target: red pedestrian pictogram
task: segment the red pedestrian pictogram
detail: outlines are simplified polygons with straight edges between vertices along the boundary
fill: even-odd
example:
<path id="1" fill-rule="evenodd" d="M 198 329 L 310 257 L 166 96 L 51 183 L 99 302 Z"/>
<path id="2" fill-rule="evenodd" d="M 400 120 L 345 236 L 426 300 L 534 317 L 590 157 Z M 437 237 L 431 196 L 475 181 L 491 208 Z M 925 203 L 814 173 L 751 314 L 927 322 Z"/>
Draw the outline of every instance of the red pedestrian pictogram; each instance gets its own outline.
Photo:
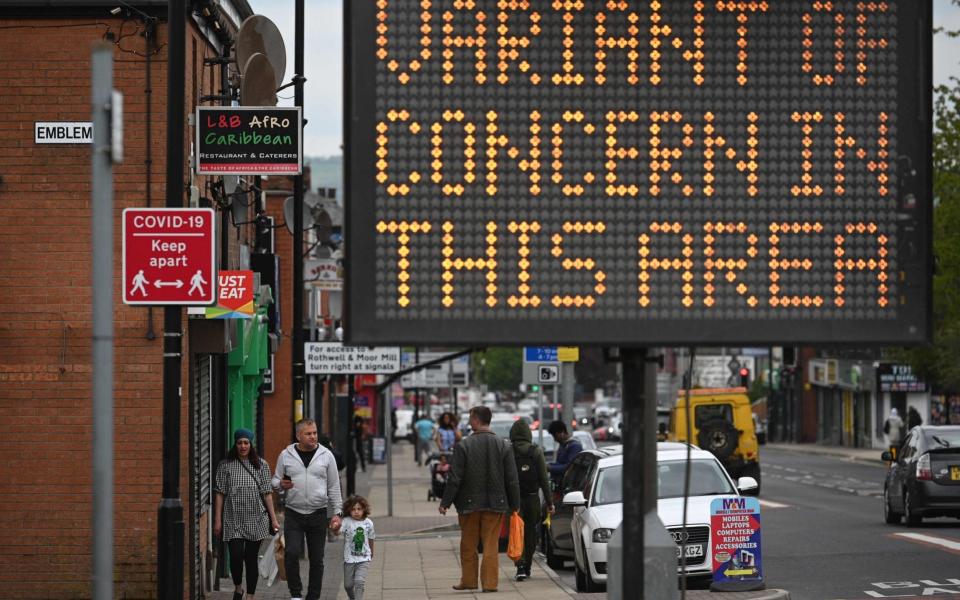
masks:
<path id="1" fill-rule="evenodd" d="M 210 209 L 148 208 L 128 208 L 123 211 L 123 253 L 122 270 L 124 303 L 130 305 L 211 305 L 215 300 L 216 272 L 215 229 L 214 211 Z"/>

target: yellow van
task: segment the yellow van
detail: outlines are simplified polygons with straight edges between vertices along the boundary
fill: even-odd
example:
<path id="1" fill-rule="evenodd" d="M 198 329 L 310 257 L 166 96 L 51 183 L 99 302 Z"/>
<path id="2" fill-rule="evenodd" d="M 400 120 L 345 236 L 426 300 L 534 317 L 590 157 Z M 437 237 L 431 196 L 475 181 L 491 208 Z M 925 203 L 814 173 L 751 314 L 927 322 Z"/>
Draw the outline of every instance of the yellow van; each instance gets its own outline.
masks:
<path id="1" fill-rule="evenodd" d="M 754 477 L 760 484 L 759 446 L 755 431 L 751 404 L 745 387 L 732 388 L 690 389 L 690 401 L 693 411 L 691 417 L 692 435 L 687 435 L 687 417 L 686 390 L 681 390 L 676 404 L 671 413 L 669 431 L 669 438 L 674 441 L 684 442 L 688 441 L 714 454 L 734 479 L 744 476 Z"/>

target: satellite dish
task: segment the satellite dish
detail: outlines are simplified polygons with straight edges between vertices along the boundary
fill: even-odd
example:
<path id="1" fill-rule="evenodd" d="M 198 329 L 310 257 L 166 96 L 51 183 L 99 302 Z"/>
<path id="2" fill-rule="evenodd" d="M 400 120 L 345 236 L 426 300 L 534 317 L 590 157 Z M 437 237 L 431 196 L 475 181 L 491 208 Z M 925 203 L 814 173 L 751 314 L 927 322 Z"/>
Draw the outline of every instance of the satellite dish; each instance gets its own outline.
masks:
<path id="1" fill-rule="evenodd" d="M 240 101 L 242 106 L 276 106 L 277 102 L 274 70 L 266 56 L 260 53 L 253 53 L 245 63 L 241 85 Z"/>
<path id="2" fill-rule="evenodd" d="M 281 86 L 285 75 L 286 63 L 286 53 L 284 41 L 281 32 L 269 18 L 261 15 L 253 15 L 244 20 L 238 32 L 236 47 L 236 58 L 242 74 L 246 76 L 246 64 L 250 57 L 257 53 L 264 54 L 273 69 L 275 78 L 275 89 Z"/>
<path id="3" fill-rule="evenodd" d="M 293 196 L 287 196 L 287 199 L 283 201 L 283 219 L 288 230 L 293 236 L 293 220 L 294 216 L 293 207 Z M 303 213 L 303 226 L 304 230 L 313 227 L 313 207 L 308 204 L 305 197 L 302 205 L 299 210 Z"/>
<path id="4" fill-rule="evenodd" d="M 315 229 L 316 227 L 318 239 L 321 244 L 329 244 L 331 239 L 332 231 L 333 227 L 330 215 L 321 207 L 316 207 L 312 209 L 312 216 Z"/>

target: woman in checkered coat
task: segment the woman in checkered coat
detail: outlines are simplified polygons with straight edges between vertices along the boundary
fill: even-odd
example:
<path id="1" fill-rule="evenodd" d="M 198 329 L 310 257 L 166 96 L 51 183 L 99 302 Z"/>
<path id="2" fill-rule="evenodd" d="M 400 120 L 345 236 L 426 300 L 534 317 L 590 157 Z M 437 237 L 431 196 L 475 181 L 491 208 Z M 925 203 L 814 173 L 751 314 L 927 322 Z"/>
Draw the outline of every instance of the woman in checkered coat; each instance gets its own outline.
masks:
<path id="1" fill-rule="evenodd" d="M 248 600 L 253 600 L 258 580 L 258 551 L 261 541 L 279 528 L 272 500 L 271 473 L 266 461 L 259 457 L 252 444 L 253 432 L 241 427 L 234 432 L 235 443 L 224 460 L 218 466 L 215 479 L 214 535 L 218 536 L 222 533 L 224 541 L 228 543 L 230 552 L 230 566 L 235 589 L 233 600 L 243 600 L 244 589 L 241 585 L 244 567 L 246 567 L 246 594 Z"/>

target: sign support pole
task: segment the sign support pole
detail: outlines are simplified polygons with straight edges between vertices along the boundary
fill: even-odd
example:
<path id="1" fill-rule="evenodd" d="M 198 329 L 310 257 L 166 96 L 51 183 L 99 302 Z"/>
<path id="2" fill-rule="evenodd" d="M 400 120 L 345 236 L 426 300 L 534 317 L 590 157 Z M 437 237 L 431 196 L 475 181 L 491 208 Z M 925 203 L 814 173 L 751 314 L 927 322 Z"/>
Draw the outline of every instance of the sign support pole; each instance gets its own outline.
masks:
<path id="1" fill-rule="evenodd" d="M 113 83 L 113 50 L 109 44 L 103 43 L 94 48 L 92 58 L 92 86 L 94 134 L 94 147 L 92 155 L 92 253 L 93 337 L 92 341 L 93 397 L 93 551 L 93 599 L 98 600 L 111 600 L 113 596 L 113 438 L 113 361 L 114 357 L 112 252 L 113 244 L 113 172 L 110 154 L 110 100 Z"/>
<path id="2" fill-rule="evenodd" d="M 303 298 L 303 205 L 304 201 L 303 178 L 302 173 L 293 177 L 294 195 L 293 267 L 293 336 L 291 385 L 293 420 L 291 433 L 294 438 L 298 402 L 303 403 L 304 373 Z M 304 66 L 304 0 L 296 0 L 295 11 L 295 72 L 294 76 L 295 90 L 295 106 L 302 108 L 304 101 L 303 78 Z"/>
<path id="3" fill-rule="evenodd" d="M 645 538 L 645 518 L 648 513 L 655 513 L 657 497 L 656 458 L 656 371 L 658 358 L 647 348 L 621 348 L 623 380 L 622 386 L 624 417 L 622 437 L 624 449 L 623 510 L 623 557 L 622 598 L 637 597 L 636 590 L 656 590 L 655 582 L 646 580 L 647 535 Z"/>
<path id="4" fill-rule="evenodd" d="M 184 586 L 184 532 L 183 509 L 180 497 L 180 437 L 182 320 L 182 308 L 178 306 L 165 306 L 164 312 L 163 355 L 163 395 L 162 498 L 158 513 L 158 570 L 157 574 L 158 596 L 159 600 L 179 600 L 183 598 Z M 166 205 L 169 209 L 183 207 L 184 183 L 184 118 L 186 8 L 184 0 L 170 0 L 168 6 L 167 133 L 167 160 Z"/>

